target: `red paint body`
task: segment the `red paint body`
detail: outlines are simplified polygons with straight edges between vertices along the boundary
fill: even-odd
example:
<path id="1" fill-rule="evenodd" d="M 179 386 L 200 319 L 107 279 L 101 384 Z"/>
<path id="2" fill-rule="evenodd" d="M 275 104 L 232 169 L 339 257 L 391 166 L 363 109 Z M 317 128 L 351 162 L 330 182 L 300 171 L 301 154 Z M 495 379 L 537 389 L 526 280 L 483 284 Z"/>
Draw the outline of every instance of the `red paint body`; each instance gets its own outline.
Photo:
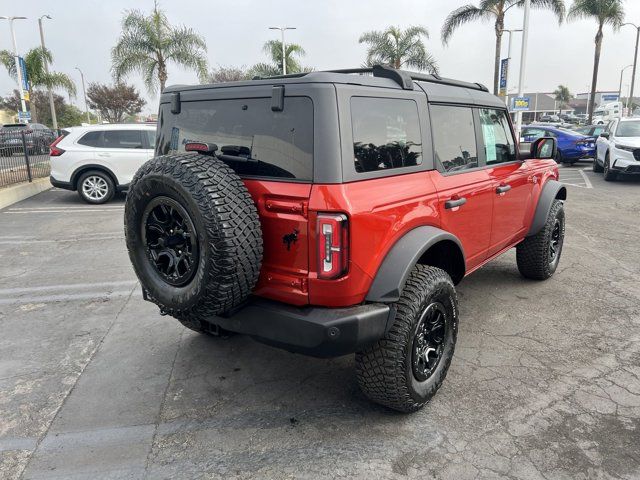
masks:
<path id="1" fill-rule="evenodd" d="M 314 305 L 332 307 L 350 306 L 363 302 L 380 265 L 393 245 L 410 230 L 423 225 L 436 226 L 457 236 L 461 241 L 466 257 L 466 274 L 470 273 L 491 259 L 520 242 L 525 236 L 532 221 L 542 187 L 549 178 L 558 178 L 558 168 L 553 160 L 528 160 L 523 162 L 513 162 L 454 175 L 444 176 L 436 170 L 342 184 L 320 185 L 251 180 L 244 180 L 259 210 L 264 242 L 264 256 L 260 279 L 253 293 L 259 296 L 296 305 Z M 350 256 L 348 273 L 337 280 L 322 280 L 317 277 L 318 265 L 316 235 L 317 212 L 345 213 L 349 218 Z M 465 197 L 468 203 L 456 209 L 444 209 L 444 202 L 457 197 Z M 496 195 L 496 188 L 508 184 L 512 189 L 505 195 Z M 295 241 L 286 242 L 284 237 L 293 233 L 297 237 Z"/>

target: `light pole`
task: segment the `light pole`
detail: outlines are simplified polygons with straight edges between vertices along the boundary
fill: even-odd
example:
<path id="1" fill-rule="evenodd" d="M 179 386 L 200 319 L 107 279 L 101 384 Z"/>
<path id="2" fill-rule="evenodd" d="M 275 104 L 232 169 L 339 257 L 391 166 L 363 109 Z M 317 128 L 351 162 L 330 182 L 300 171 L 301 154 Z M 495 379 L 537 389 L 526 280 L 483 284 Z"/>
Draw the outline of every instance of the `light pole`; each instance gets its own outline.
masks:
<path id="1" fill-rule="evenodd" d="M 269 27 L 270 30 L 280 30 L 281 34 L 282 57 L 282 74 L 286 76 L 286 62 L 285 51 L 286 53 L 285 44 L 285 39 L 284 34 L 285 30 L 294 30 L 297 28 L 295 27 Z"/>
<path id="2" fill-rule="evenodd" d="M 621 69 L 620 77 L 619 90 L 619 99 L 618 101 L 622 102 L 622 84 L 624 71 L 629 68 L 633 66 L 634 65 L 628 65 Z"/>
<path id="3" fill-rule="evenodd" d="M 508 47 L 507 60 L 508 60 L 505 78 L 506 84 L 505 91 L 507 92 L 505 96 L 505 101 L 508 106 L 509 104 L 508 88 L 509 82 L 509 72 L 511 60 L 512 40 L 512 33 L 518 32 L 522 32 L 522 29 L 503 29 L 502 32 L 509 34 Z"/>
<path id="4" fill-rule="evenodd" d="M 630 97 L 633 97 L 634 91 L 636 72 L 638 52 L 638 48 L 640 40 L 640 27 L 632 23 L 625 23 L 621 26 L 629 25 L 636 28 L 636 39 L 634 59 L 633 66 L 631 86 L 630 93 Z"/>
<path id="5" fill-rule="evenodd" d="M 91 124 L 90 123 L 90 116 L 87 104 L 87 100 L 86 93 L 84 77 L 83 72 L 77 67 L 74 68 L 76 69 L 80 72 L 82 85 L 85 108 L 87 119 L 87 123 Z"/>
<path id="6" fill-rule="evenodd" d="M 523 91 L 525 71 L 528 36 L 531 0 L 525 0 L 524 10 L 522 43 L 518 90 L 518 97 L 522 96 Z M 517 131 L 515 131 L 520 139 L 520 135 L 522 123 L 522 111 L 517 111 Z"/>
<path id="7" fill-rule="evenodd" d="M 9 21 L 13 47 L 14 53 L 15 64 L 17 75 L 21 105 L 22 110 L 25 114 L 27 112 L 24 94 L 22 72 L 20 64 L 15 33 L 13 26 L 13 21 L 21 19 L 27 19 L 27 17 L 10 16 L 0 16 L 0 19 L 6 19 Z"/>
<path id="8" fill-rule="evenodd" d="M 50 86 L 47 87 L 48 91 L 49 101 L 52 119 L 52 125 L 54 130 L 58 130 L 57 120 L 52 90 Z M 48 15 L 42 15 L 38 20 L 41 45 L 43 52 L 46 51 L 42 22 L 43 18 L 52 19 L 52 17 Z M 47 58 L 43 58 L 45 72 L 48 76 L 49 72 Z"/>

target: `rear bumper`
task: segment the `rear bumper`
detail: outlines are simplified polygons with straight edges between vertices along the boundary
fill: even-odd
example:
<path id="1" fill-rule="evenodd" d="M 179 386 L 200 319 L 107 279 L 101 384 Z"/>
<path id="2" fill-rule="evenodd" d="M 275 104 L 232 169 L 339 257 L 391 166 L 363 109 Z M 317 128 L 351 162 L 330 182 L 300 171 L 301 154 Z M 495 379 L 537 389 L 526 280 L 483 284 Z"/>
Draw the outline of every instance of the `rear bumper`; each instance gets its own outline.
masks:
<path id="1" fill-rule="evenodd" d="M 395 316 L 395 310 L 384 304 L 367 304 L 344 308 L 297 307 L 266 300 L 254 298 L 244 307 L 229 317 L 214 317 L 209 320 L 225 329 L 235 332 L 249 335 L 262 342 L 290 351 L 318 357 L 333 357 L 352 353 L 360 350 L 382 338 L 392 323 Z"/>
<path id="2" fill-rule="evenodd" d="M 74 190 L 73 185 L 69 182 L 61 181 L 56 179 L 52 176 L 50 176 L 49 180 L 53 187 L 69 190 Z"/>

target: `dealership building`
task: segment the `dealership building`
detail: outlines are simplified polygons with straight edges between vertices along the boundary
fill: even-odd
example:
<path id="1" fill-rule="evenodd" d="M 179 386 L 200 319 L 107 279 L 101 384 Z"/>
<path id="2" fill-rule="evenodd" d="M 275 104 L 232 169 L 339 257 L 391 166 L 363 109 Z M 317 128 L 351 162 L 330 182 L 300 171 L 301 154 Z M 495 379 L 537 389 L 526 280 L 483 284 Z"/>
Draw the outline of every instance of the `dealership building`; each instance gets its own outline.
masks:
<path id="1" fill-rule="evenodd" d="M 523 123 L 530 123 L 538 120 L 540 116 L 545 115 L 558 114 L 560 110 L 554 94 L 549 92 L 532 92 L 524 93 L 521 97 L 528 98 L 528 110 L 523 111 Z M 583 114 L 587 112 L 588 104 L 590 93 L 578 93 L 562 110 L 563 113 Z M 595 93 L 595 106 L 605 103 L 615 102 L 619 100 L 619 91 L 600 91 Z M 508 105 L 510 110 L 513 111 L 513 102 L 517 95 L 510 93 Z"/>

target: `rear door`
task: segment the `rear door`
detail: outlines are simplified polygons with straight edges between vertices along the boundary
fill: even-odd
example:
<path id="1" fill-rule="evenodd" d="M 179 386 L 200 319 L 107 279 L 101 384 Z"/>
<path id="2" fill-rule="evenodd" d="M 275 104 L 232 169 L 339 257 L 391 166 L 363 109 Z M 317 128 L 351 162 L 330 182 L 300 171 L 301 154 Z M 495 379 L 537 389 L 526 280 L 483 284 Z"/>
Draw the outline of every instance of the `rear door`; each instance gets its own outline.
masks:
<path id="1" fill-rule="evenodd" d="M 96 150 L 96 158 L 109 166 L 116 176 L 119 184 L 124 185 L 130 183 L 138 168 L 148 160 L 150 151 L 146 148 L 146 139 L 143 138 L 143 131 L 131 129 L 113 130 L 109 129 L 104 131 L 103 136 L 103 146 Z"/>
<path id="2" fill-rule="evenodd" d="M 526 162 L 517 159 L 515 138 L 507 114 L 506 110 L 490 108 L 480 108 L 476 110 L 481 128 L 481 135 L 480 140 L 486 157 L 487 170 L 492 182 L 494 206 L 491 233 L 491 244 L 489 256 L 496 254 L 522 236 L 525 232 L 532 192 L 532 184 L 529 179 L 529 168 Z"/>
<path id="3" fill-rule="evenodd" d="M 440 174 L 432 177 L 437 189 L 439 201 L 438 206 L 443 230 L 453 233 L 462 243 L 466 258 L 467 270 L 474 269 L 487 258 L 490 242 L 494 191 L 493 182 L 486 169 L 483 169 L 483 153 L 478 147 L 476 136 L 479 127 L 471 107 L 431 104 L 430 110 L 436 166 Z"/>
<path id="4" fill-rule="evenodd" d="M 182 153 L 186 143 L 197 141 L 217 144 L 219 157 L 242 178 L 257 207 L 261 223 L 264 248 L 261 274 L 254 294 L 300 306 L 308 303 L 309 247 L 309 217 L 308 206 L 313 176 L 314 148 L 314 114 L 316 107 L 308 89 L 301 86 L 287 84 L 282 111 L 272 108 L 272 85 L 249 88 L 210 89 L 203 94 L 199 92 L 181 92 L 181 108 L 178 114 L 172 113 L 168 103 L 161 105 L 157 154 Z M 191 102 L 190 95 L 198 98 Z"/>

